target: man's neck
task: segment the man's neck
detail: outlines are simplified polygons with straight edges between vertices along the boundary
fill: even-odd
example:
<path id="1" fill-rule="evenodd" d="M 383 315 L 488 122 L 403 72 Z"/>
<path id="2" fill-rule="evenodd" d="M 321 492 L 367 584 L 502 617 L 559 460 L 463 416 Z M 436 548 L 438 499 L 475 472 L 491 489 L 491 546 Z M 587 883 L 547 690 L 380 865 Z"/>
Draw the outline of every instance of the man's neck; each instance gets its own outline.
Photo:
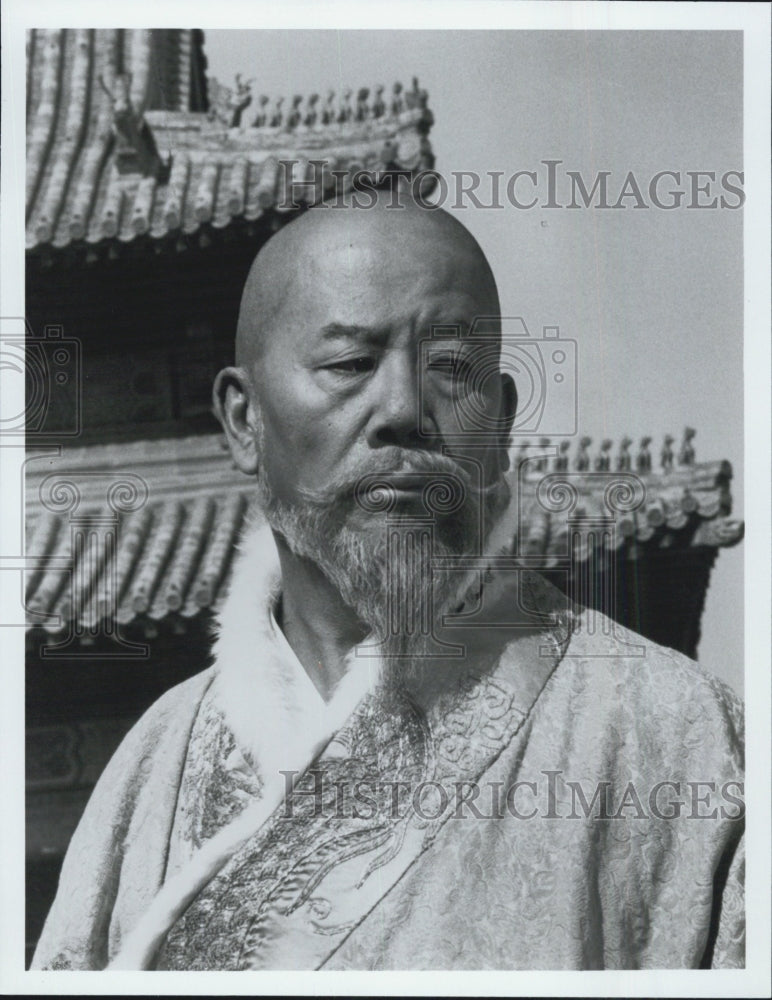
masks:
<path id="1" fill-rule="evenodd" d="M 277 621 L 293 651 L 325 701 L 329 701 L 337 685 L 346 672 L 345 659 L 349 651 L 365 638 L 368 631 L 351 608 L 344 604 L 337 590 L 313 561 L 292 553 L 281 536 L 275 534 L 282 575 L 282 597 L 280 606 L 277 610 Z"/>

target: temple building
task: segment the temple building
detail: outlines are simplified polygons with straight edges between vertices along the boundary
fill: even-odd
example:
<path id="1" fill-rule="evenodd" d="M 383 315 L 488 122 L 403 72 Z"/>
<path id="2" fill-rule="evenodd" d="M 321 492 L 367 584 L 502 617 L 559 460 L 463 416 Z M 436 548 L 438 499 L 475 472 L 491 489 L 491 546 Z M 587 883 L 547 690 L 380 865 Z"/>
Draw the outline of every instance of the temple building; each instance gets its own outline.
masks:
<path id="1" fill-rule="evenodd" d="M 238 78 L 231 89 L 208 77 L 201 30 L 33 30 L 28 37 L 27 116 L 27 444 L 48 449 L 28 456 L 26 481 L 27 575 L 27 785 L 28 945 L 30 954 L 52 898 L 65 848 L 99 774 L 127 729 L 165 689 L 208 666 L 211 618 L 227 591 L 233 552 L 251 500 L 252 484 L 230 462 L 209 403 L 213 376 L 230 361 L 241 289 L 256 251 L 272 234 L 307 205 L 350 193 L 362 169 L 382 184 L 399 175 L 416 178 L 433 165 L 428 98 L 416 82 L 317 95 L 260 95 Z M 516 448 L 513 474 L 523 497 L 512 551 L 544 570 L 561 588 L 659 642 L 695 656 L 709 575 L 720 548 L 740 541 L 743 525 L 731 519 L 730 462 L 696 462 L 690 433 L 674 453 L 670 436 L 652 459 L 647 438 L 631 453 L 632 442 L 535 442 Z"/>

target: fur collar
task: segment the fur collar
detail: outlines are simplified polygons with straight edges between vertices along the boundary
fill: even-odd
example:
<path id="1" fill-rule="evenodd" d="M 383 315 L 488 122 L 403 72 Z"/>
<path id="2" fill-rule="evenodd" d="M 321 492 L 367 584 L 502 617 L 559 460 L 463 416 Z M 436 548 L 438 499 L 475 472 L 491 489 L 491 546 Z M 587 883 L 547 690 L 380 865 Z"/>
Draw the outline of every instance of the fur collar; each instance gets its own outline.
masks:
<path id="1" fill-rule="evenodd" d="M 256 764 L 263 780 L 279 777 L 280 770 L 303 770 L 342 725 L 364 695 L 378 683 L 379 669 L 349 669 L 328 703 L 324 702 L 278 629 L 272 613 L 282 589 L 278 551 L 269 525 L 250 522 L 237 551 L 229 592 L 216 623 L 216 639 L 213 647 L 216 677 L 214 695 L 242 751 Z"/>
<path id="2" fill-rule="evenodd" d="M 216 699 L 241 749 L 258 766 L 262 777 L 275 776 L 281 770 L 302 770 L 343 724 L 362 697 L 378 685 L 383 667 L 369 652 L 367 659 L 356 658 L 355 650 L 350 654 L 351 666 L 328 703 L 324 703 L 277 629 L 271 613 L 282 590 L 278 551 L 269 526 L 249 519 L 235 558 L 229 593 L 218 616 L 214 646 Z M 515 523 L 513 497 L 491 532 L 485 549 L 488 558 L 511 550 Z M 479 569 L 463 576 L 456 595 L 456 605 L 462 602 L 479 577 Z"/>

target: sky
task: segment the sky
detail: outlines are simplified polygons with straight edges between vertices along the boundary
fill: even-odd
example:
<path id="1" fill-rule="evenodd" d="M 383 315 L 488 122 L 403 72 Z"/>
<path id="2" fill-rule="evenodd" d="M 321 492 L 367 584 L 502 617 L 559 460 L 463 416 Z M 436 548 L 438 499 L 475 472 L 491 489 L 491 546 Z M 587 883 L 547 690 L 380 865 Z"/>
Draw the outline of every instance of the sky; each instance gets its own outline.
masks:
<path id="1" fill-rule="evenodd" d="M 529 210 L 514 208 L 502 193 L 500 207 L 482 211 L 464 197 L 457 208 L 452 186 L 444 203 L 479 240 L 496 274 L 504 315 L 522 316 L 532 334 L 550 325 L 576 344 L 578 429 L 594 439 L 651 436 L 655 456 L 666 432 L 679 438 L 685 425 L 695 427 L 697 461 L 727 459 L 732 463 L 734 512 L 743 517 L 743 212 L 729 207 L 687 208 L 725 193 L 728 205 L 739 199 L 720 189 L 720 178 L 729 171 L 742 171 L 742 35 L 738 32 L 296 30 L 206 30 L 204 39 L 210 74 L 232 87 L 236 72 L 253 81 L 253 93 L 275 97 L 377 85 L 418 78 L 436 120 L 430 134 L 437 170 L 449 179 L 458 171 L 500 172 L 505 180 L 518 171 L 536 172 L 538 204 Z M 719 553 L 707 597 L 698 659 L 741 693 L 743 686 L 743 544 Z M 609 203 L 615 203 L 631 171 L 647 203 L 649 180 L 660 171 L 679 171 L 686 196 L 676 209 L 634 208 L 634 195 L 619 210 L 546 208 L 547 160 L 557 160 L 557 203 L 570 203 L 567 171 L 579 172 L 589 189 L 598 171 L 608 171 Z M 716 172 L 714 191 L 692 197 L 687 170 Z M 521 179 L 515 192 L 523 203 L 530 201 L 530 181 Z M 485 180 L 478 194 L 488 204 L 491 182 Z"/>

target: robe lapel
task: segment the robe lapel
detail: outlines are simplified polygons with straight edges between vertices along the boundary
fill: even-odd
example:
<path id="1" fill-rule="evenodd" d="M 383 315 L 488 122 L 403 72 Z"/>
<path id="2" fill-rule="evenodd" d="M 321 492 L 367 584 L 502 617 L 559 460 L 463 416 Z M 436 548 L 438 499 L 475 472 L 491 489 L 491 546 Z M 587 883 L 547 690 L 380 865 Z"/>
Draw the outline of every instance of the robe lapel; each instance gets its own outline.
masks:
<path id="1" fill-rule="evenodd" d="M 350 934 L 397 884 L 406 871 L 427 851 L 458 806 L 458 783 L 480 782 L 521 727 L 563 652 L 567 634 L 558 629 L 532 630 L 513 640 L 508 630 L 500 630 L 497 643 L 490 644 L 490 630 L 481 626 L 476 637 L 467 630 L 468 656 L 464 662 L 434 663 L 433 673 L 444 681 L 426 697 L 381 685 L 364 700 L 261 830 L 251 836 L 200 894 L 168 936 L 158 962 L 161 969 L 316 969 L 324 965 Z"/>
<path id="2" fill-rule="evenodd" d="M 428 824 L 419 810 L 408 810 L 408 816 L 384 814 L 383 789 L 394 782 L 393 748 L 401 746 L 397 758 L 411 771 L 411 780 L 433 781 L 441 802 L 443 783 L 482 774 L 518 730 L 556 661 L 555 656 L 514 657 L 514 662 L 530 663 L 513 686 L 498 669 L 507 663 L 507 622 L 498 622 L 492 633 L 482 620 L 459 636 L 474 649 L 474 671 L 457 662 L 433 665 L 434 675 L 442 678 L 438 696 L 414 703 L 406 692 L 399 694 L 380 685 L 383 664 L 370 653 L 364 665 L 353 650 L 351 665 L 330 703 L 321 704 L 309 684 L 302 684 L 272 630 L 269 608 L 275 604 L 281 585 L 278 555 L 270 530 L 265 526 L 248 530 L 234 568 L 230 592 L 220 616 L 215 645 L 215 700 L 240 749 L 259 771 L 262 782 L 260 798 L 210 840 L 166 883 L 113 962 L 115 968 L 147 967 L 171 926 L 162 961 L 188 968 L 251 967 L 317 967 L 428 845 L 449 814 L 443 807 Z M 367 761 L 366 771 L 382 786 L 373 817 L 364 819 L 356 810 L 341 818 L 322 813 L 304 817 L 282 815 L 287 771 L 302 775 L 321 754 L 320 766 L 344 784 Z M 499 553 L 510 521 L 505 514 L 489 540 L 487 552 Z M 229 944 L 232 920 L 246 936 L 235 953 Z M 197 919 L 209 929 L 195 947 Z M 458 594 L 467 593 L 473 574 L 462 579 Z M 494 595 L 507 589 L 499 579 L 488 588 Z M 267 877 L 252 878 L 261 865 Z M 324 883 L 326 895 L 311 894 Z M 297 957 L 290 966 L 287 948 Z"/>

